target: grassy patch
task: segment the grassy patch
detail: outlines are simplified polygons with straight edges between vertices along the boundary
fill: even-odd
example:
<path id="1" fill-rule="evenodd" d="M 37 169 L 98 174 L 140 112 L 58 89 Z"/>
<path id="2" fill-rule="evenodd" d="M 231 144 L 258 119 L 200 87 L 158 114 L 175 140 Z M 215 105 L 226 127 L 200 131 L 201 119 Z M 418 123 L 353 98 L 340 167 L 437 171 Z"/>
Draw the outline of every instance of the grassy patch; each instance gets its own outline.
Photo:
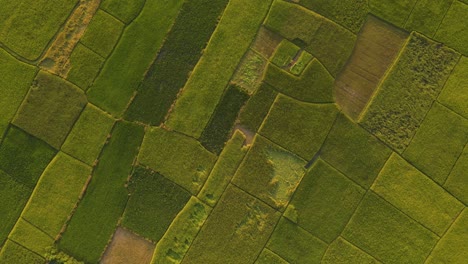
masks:
<path id="1" fill-rule="evenodd" d="M 319 159 L 304 177 L 297 189 L 284 215 L 312 234 L 326 242 L 330 243 L 338 237 L 351 217 L 355 209 L 358 205 L 365 192 L 364 190 L 328 164 Z"/>
<path id="2" fill-rule="evenodd" d="M 360 249 L 350 243 L 344 239 L 339 237 L 330 244 L 321 262 L 327 264 L 376 264 L 380 262 Z"/>
<path id="3" fill-rule="evenodd" d="M 262 80 L 267 60 L 258 53 L 254 51 L 249 49 L 244 56 L 235 73 L 231 81 L 231 82 L 247 91 L 251 93 L 255 92 L 260 85 Z"/>
<path id="4" fill-rule="evenodd" d="M 432 264 L 435 263 L 461 263 L 465 262 L 468 257 L 468 252 L 464 249 L 466 249 L 466 238 L 468 235 L 468 210 L 465 209 L 451 227 L 445 235 L 441 239 L 430 255 L 426 263 Z"/>
<path id="5" fill-rule="evenodd" d="M 468 47 L 466 44 L 468 41 L 468 20 L 464 19 L 468 16 L 468 4 L 458 1 L 454 1 L 444 18 L 435 36 L 435 39 L 442 42 L 451 47 L 452 47 L 464 55 L 468 57 Z"/>
<path id="6" fill-rule="evenodd" d="M 306 264 L 307 263 L 319 263 L 327 247 L 325 243 L 312 235 L 300 227 L 285 218 L 281 218 L 266 247 L 271 250 L 283 258 L 290 263 Z"/>
<path id="7" fill-rule="evenodd" d="M 267 115 L 271 106 L 275 100 L 278 93 L 269 85 L 265 83 L 262 83 L 255 93 L 251 96 L 245 105 L 242 109 L 239 115 L 239 120 L 240 124 L 244 126 L 248 129 L 256 132 L 260 127 L 264 119 Z"/>
<path id="8" fill-rule="evenodd" d="M 119 38 L 122 33 L 124 26 L 124 24 L 112 16 L 102 10 L 98 10 L 93 17 L 80 41 L 89 48 L 95 52 L 103 57 L 107 57 L 111 53 Z"/>
<path id="9" fill-rule="evenodd" d="M 300 50 L 300 47 L 297 46 L 288 40 L 287 39 L 283 39 L 270 59 L 272 63 L 281 68 L 285 68 L 289 66 Z"/>
<path id="10" fill-rule="evenodd" d="M 133 21 L 140 13 L 146 1 L 144 0 L 103 0 L 100 6 L 100 8 L 104 10 L 118 18 L 127 24 Z"/>
<path id="11" fill-rule="evenodd" d="M 1 169 L 8 174 L 16 181 L 32 189 L 34 188 L 42 172 L 55 154 L 55 150 L 42 141 L 29 135 L 23 131 L 13 126 L 11 126 L 5 138 L 0 147 L 0 169 Z"/>
<path id="12" fill-rule="evenodd" d="M 310 160 L 320 148 L 332 126 L 338 112 L 334 104 L 311 104 L 298 101 L 285 96 L 280 95 L 277 98 L 264 123 L 260 129 L 259 133 L 274 142 L 305 159 Z"/>
<path id="13" fill-rule="evenodd" d="M 37 59 L 62 25 L 74 7 L 78 0 L 40 0 L 34 1 L 20 0 L 16 1 L 2 0 L 0 3 L 1 8 L 0 13 L 0 25 L 2 25 L 2 29 L 0 32 L 0 41 L 15 52 L 29 60 L 33 60 Z"/>
<path id="14" fill-rule="evenodd" d="M 265 58 L 270 58 L 283 38 L 278 34 L 270 30 L 263 26 L 261 26 L 253 42 L 251 47 L 252 49 L 260 54 Z"/>
<path id="15" fill-rule="evenodd" d="M 242 106 L 243 106 L 249 97 L 248 94 L 236 85 L 229 85 L 226 91 L 215 110 L 209 122 L 205 128 L 199 140 L 205 148 L 217 154 L 219 154 L 224 147 L 226 141 L 231 133 L 234 123 Z"/>
<path id="16" fill-rule="evenodd" d="M 437 1 L 425 0 L 421 0 L 416 2 L 416 4 L 404 27 L 409 31 L 417 31 L 422 33 L 428 36 L 434 36 L 434 35 L 446 13 L 452 4 L 453 0 L 441 0 Z"/>
<path id="17" fill-rule="evenodd" d="M 421 170 L 438 183 L 443 184 L 460 154 L 462 153 L 464 145 L 468 142 L 468 120 L 454 113 L 442 105 L 435 103 L 430 111 L 408 147 L 403 154 L 404 157 L 411 161 L 412 164 Z"/>
<path id="18" fill-rule="evenodd" d="M 42 175 L 22 215 L 22 217 L 30 222 L 53 238 L 57 236 L 70 215 L 74 207 L 78 201 L 78 199 L 91 172 L 91 167 L 61 152 L 56 155 Z"/>
<path id="19" fill-rule="evenodd" d="M 182 211 L 178 214 L 165 234 L 157 245 L 154 254 L 152 262 L 156 264 L 161 263 L 180 263 L 188 250 L 211 211 L 212 209 L 194 197 L 191 198 Z"/>
<path id="20" fill-rule="evenodd" d="M 468 70 L 468 57 L 462 56 L 459 62 L 448 79 L 438 99 L 441 103 L 468 119 L 468 89 L 465 88 L 468 87 L 468 77 L 466 73 Z"/>
<path id="21" fill-rule="evenodd" d="M 161 46 L 179 11 L 183 1 L 181 0 L 168 1 L 164 0 L 154 0 L 152 1 L 147 1 L 138 17 L 126 28 L 113 52 L 106 62 L 100 73 L 93 84 L 88 91 L 88 96 L 89 100 L 114 115 L 121 116 L 134 92 L 144 77 L 145 73 L 151 64 L 157 52 Z M 124 0 L 119 0 L 114 6 L 122 9 L 129 4 L 119 4 Z"/>
<path id="22" fill-rule="evenodd" d="M 423 227 L 413 220 L 396 209 L 390 204 L 379 197 L 372 192 L 369 192 L 364 199 L 342 234 L 345 239 L 362 249 L 381 261 L 387 263 L 423 263 L 425 259 L 437 242 L 439 238 L 427 229 Z"/>
<path id="23" fill-rule="evenodd" d="M 193 72 L 183 90 L 181 97 L 177 100 L 173 110 L 169 116 L 167 123 L 168 126 L 178 131 L 197 138 L 200 136 L 214 111 L 228 83 L 235 71 L 238 64 L 247 50 L 261 23 L 270 6 L 271 0 L 252 1 L 248 0 L 234 0 L 230 1 L 202 57 Z"/>
<path id="24" fill-rule="evenodd" d="M 264 81 L 276 88 L 279 92 L 299 100 L 307 102 L 322 103 L 329 103 L 333 102 L 332 92 L 334 80 L 321 63 L 314 59 L 305 69 L 302 75 L 298 77 L 291 74 L 271 64 L 267 68 Z"/>
<path id="25" fill-rule="evenodd" d="M 122 225 L 134 231 L 140 235 L 153 241 L 158 242 L 164 234 L 171 223 L 190 198 L 190 193 L 171 181 L 160 175 L 144 168 L 138 167 L 132 176 L 129 187 L 130 197 L 123 218 Z"/>
<path id="26" fill-rule="evenodd" d="M 3 215 L 0 219 L 0 245 L 2 245 L 5 240 L 16 222 L 29 198 L 32 189 L 25 186 L 17 182 L 12 178 L 0 169 L 0 198 L 2 202 L 0 204 L 0 215 Z"/>
<path id="27" fill-rule="evenodd" d="M 393 1 L 381 0 L 369 0 L 370 11 L 374 14 L 381 18 L 390 22 L 398 27 L 403 28 L 408 18 L 409 17 L 414 6 L 418 0 L 397 0 Z"/>
<path id="28" fill-rule="evenodd" d="M 466 173 L 468 170 L 468 145 L 465 145 L 465 148 L 444 184 L 444 188 L 445 188 L 456 197 L 460 200 L 466 205 L 468 205 L 468 185 L 466 184 L 468 181 L 468 174 Z"/>
<path id="29" fill-rule="evenodd" d="M 304 70 L 309 64 L 312 61 L 313 57 L 311 54 L 305 51 L 301 51 L 296 60 L 293 64 L 289 70 L 291 73 L 297 75 L 301 75 Z"/>
<path id="30" fill-rule="evenodd" d="M 39 264 L 43 264 L 45 261 L 45 259 L 35 253 L 16 243 L 10 240 L 8 240 L 5 244 L 0 252 L 0 263 L 18 263 Z"/>
<path id="31" fill-rule="evenodd" d="M 64 251 L 71 254 L 78 259 L 94 263 L 98 262 L 102 253 L 114 231 L 119 219 L 125 208 L 127 202 L 128 196 L 125 186 L 133 162 L 144 133 L 143 128 L 131 123 L 120 121 L 115 126 L 111 134 L 112 136 L 108 145 L 105 146 L 100 158 L 99 162 L 93 173 L 91 181 L 88 186 L 85 194 L 72 217 L 64 234 L 59 242 L 59 248 Z"/>
<path id="32" fill-rule="evenodd" d="M 230 185 L 225 192 L 217 205 L 213 210 L 189 249 L 184 259 L 184 263 L 218 263 L 221 259 L 223 263 L 253 263 L 262 250 L 269 237 L 272 232 L 280 214 L 267 205 L 233 185 Z"/>
<path id="33" fill-rule="evenodd" d="M 201 200 L 213 207 L 219 199 L 235 173 L 246 153 L 249 148 L 243 147 L 245 137 L 240 131 L 236 131 L 230 140 L 229 140 L 221 153 L 206 182 L 198 195 Z"/>
<path id="34" fill-rule="evenodd" d="M 2 66 L 0 69 L 0 92 L 1 96 L 0 97 L 0 140 L 3 136 L 3 132 L 7 129 L 8 125 L 21 103 L 28 90 L 36 72 L 36 68 L 18 61 L 4 50 L 0 48 L 0 59 Z"/>
<path id="35" fill-rule="evenodd" d="M 146 134 L 137 160 L 142 164 L 148 166 L 188 190 L 193 194 L 197 194 L 200 189 L 203 185 L 215 162 L 216 156 L 205 149 L 199 142 L 194 139 L 178 133 L 169 131 L 158 127 L 152 127 Z"/>
<path id="36" fill-rule="evenodd" d="M 62 150 L 67 153 L 90 165 L 93 165 L 97 158 L 109 134 L 114 123 L 114 119 L 91 104 L 88 104 L 73 127 L 62 147 Z"/>
<path id="37" fill-rule="evenodd" d="M 82 91 L 77 87 L 62 79 L 54 75 L 41 71 L 37 76 L 26 98 L 23 102 L 13 122 L 17 126 L 37 137 L 45 141 L 58 150 L 64 141 L 76 120 L 87 103 L 86 97 Z"/>
<path id="38" fill-rule="evenodd" d="M 393 154 L 382 170 L 372 187 L 372 190 L 380 195 L 386 200 L 391 203 L 411 217 L 440 236 L 442 236 L 449 227 L 459 213 L 463 210 L 464 206 L 442 188 L 397 155 Z"/>
<path id="39" fill-rule="evenodd" d="M 276 209 L 284 210 L 296 188 L 305 173 L 304 167 L 306 163 L 304 160 L 266 139 L 261 136 L 257 135 L 251 148 L 242 162 L 234 177 L 233 182 L 242 189 L 254 195 Z"/>
<path id="40" fill-rule="evenodd" d="M 42 256 L 44 256 L 47 251 L 47 248 L 52 246 L 54 242 L 53 238 L 28 222 L 20 218 L 13 229 L 10 235 L 9 234 L 9 239 Z"/>
<path id="41" fill-rule="evenodd" d="M 332 128 L 321 150 L 321 158 L 322 158 L 357 183 L 366 189 L 369 188 L 391 153 L 391 150 L 359 126 L 351 121 L 344 115 L 340 114 Z"/>
<path id="42" fill-rule="evenodd" d="M 209 0 L 193 0 L 184 2 L 175 22 L 170 31 L 160 51 L 158 56 L 151 66 L 138 90 L 138 92 L 125 114 L 128 119 L 140 121 L 153 125 L 158 125 L 163 122 L 168 111 L 176 98 L 179 91 L 184 85 L 189 77 L 191 72 L 200 58 L 205 47 L 218 22 L 218 18 L 221 14 L 226 6 L 228 1 L 224 0 L 213 1 Z"/>
<path id="43" fill-rule="evenodd" d="M 68 72 L 67 79 L 85 91 L 89 88 L 100 70 L 104 62 L 103 58 L 82 44 L 78 43 L 72 53 L 70 57 L 70 71 Z"/>
<path id="44" fill-rule="evenodd" d="M 412 33 L 410 38 L 395 64 L 383 81 L 361 116 L 360 122 L 366 129 L 400 153 L 407 147 L 411 139 L 423 120 L 426 114 L 442 89 L 444 84 L 459 58 L 459 54 L 447 47 L 441 45 L 417 33 Z M 400 87 L 405 87 L 404 91 Z"/>
<path id="45" fill-rule="evenodd" d="M 259 256 L 256 261 L 255 264 L 288 264 L 288 262 L 279 256 L 277 254 L 266 248 L 264 248 Z"/>

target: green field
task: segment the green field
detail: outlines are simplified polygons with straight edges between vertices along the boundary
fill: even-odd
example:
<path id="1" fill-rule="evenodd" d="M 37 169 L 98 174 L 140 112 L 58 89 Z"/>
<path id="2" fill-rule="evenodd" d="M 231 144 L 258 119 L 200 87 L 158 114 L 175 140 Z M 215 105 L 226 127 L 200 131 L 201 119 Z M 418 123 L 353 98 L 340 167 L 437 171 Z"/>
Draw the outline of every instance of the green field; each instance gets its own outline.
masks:
<path id="1" fill-rule="evenodd" d="M 100 8 L 111 14 L 127 24 L 131 23 L 140 13 L 144 7 L 146 0 L 135 0 L 131 1 L 127 0 L 103 0 L 101 4 Z"/>
<path id="2" fill-rule="evenodd" d="M 70 58 L 70 70 L 67 76 L 67 80 L 76 85 L 85 91 L 90 87 L 95 78 L 98 74 L 101 68 L 104 63 L 104 59 L 101 56 L 80 43 L 75 47 L 75 48 Z"/>

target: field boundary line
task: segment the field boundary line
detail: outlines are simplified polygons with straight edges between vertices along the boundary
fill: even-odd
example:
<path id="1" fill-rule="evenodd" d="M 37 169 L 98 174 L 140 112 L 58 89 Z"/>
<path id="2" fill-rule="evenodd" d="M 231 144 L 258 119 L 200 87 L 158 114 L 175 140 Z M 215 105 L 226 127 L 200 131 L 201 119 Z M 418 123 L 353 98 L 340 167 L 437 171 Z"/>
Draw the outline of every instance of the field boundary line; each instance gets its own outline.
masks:
<path id="1" fill-rule="evenodd" d="M 452 1 L 449 7 L 445 12 L 444 15 L 440 21 L 440 22 L 431 37 L 434 38 L 437 34 L 441 26 L 447 15 L 449 11 L 452 7 L 455 1 L 456 2 L 466 4 L 462 2 L 457 0 L 452 0 Z"/>
<path id="2" fill-rule="evenodd" d="M 19 246 L 36 255 L 42 258 L 43 259 L 45 259 L 44 256 L 41 255 L 28 248 L 21 244 L 9 238 L 6 239 L 4 244 L 6 244 L 7 241 L 10 241 L 15 244 Z M 0 255 L 5 251 L 1 250 L 0 253 Z"/>
<path id="3" fill-rule="evenodd" d="M 405 22 L 403 25 L 402 29 L 404 30 L 408 30 L 406 28 L 408 24 L 409 19 L 413 13 L 416 8 L 417 4 L 422 0 L 416 0 L 411 9 L 408 16 L 406 17 Z"/>
<path id="4" fill-rule="evenodd" d="M 464 145 L 463 149 L 458 156 L 451 168 L 446 178 L 442 184 L 441 183 L 441 187 L 445 189 L 444 185 L 446 184 L 452 172 L 460 159 L 464 152 L 464 149 L 467 148 L 468 144 L 468 142 Z M 453 194 L 452 196 L 454 196 Z"/>
<path id="5" fill-rule="evenodd" d="M 20 216 L 20 219 L 19 218 L 15 225 L 17 224 L 19 220 L 21 219 L 29 224 L 40 231 L 41 232 L 46 235 L 50 238 L 55 241 L 55 238 L 53 237 L 48 233 L 41 228 L 36 225 L 24 217 L 22 216 Z"/>

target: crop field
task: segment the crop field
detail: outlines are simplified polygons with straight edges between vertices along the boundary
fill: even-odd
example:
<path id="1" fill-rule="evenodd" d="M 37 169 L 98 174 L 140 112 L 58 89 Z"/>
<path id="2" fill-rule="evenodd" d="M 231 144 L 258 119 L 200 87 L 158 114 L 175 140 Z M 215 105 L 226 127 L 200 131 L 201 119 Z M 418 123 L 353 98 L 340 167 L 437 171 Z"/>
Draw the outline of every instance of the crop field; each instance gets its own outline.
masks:
<path id="1" fill-rule="evenodd" d="M 466 264 L 468 259 L 468 42 L 468 0 L 48 0 L 0 0 L 0 264 L 403 264 Z"/>

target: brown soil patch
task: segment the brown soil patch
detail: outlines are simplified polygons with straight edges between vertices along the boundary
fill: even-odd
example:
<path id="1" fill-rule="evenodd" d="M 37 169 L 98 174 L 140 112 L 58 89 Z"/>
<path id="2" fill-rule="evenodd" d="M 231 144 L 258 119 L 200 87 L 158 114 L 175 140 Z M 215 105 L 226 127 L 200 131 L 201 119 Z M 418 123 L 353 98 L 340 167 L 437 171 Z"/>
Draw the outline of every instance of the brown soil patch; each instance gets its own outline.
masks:
<path id="1" fill-rule="evenodd" d="M 261 27 L 257 34 L 257 35 L 252 45 L 252 49 L 263 55 L 266 59 L 269 59 L 272 55 L 283 38 L 278 34 L 264 27 Z"/>
<path id="2" fill-rule="evenodd" d="M 63 28 L 57 35 L 55 39 L 42 58 L 40 64 L 41 68 L 65 78 L 70 68 L 69 58 L 76 45 L 81 38 L 95 13 L 99 7 L 101 0 L 80 0 L 77 6 L 67 20 Z"/>
<path id="3" fill-rule="evenodd" d="M 115 232 L 111 242 L 107 248 L 101 260 L 101 264 L 149 264 L 151 261 L 153 253 L 155 246 L 150 242 L 140 237 L 125 229 L 119 227 Z"/>
<path id="4" fill-rule="evenodd" d="M 336 79 L 334 89 L 334 95 L 336 103 L 341 106 L 343 112 L 355 120 L 357 119 L 380 82 L 388 68 L 390 67 L 397 56 L 399 51 L 402 47 L 409 34 L 373 16 L 369 16 L 366 22 L 363 26 L 358 36 L 354 50 L 346 66 Z"/>

